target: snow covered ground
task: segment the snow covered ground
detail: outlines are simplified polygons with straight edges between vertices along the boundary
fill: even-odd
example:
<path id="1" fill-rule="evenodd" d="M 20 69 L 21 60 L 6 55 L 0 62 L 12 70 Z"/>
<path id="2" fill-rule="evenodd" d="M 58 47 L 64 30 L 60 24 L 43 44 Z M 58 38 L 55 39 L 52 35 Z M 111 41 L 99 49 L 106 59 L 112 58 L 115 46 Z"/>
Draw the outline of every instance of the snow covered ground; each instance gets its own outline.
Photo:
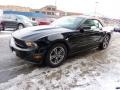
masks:
<path id="1" fill-rule="evenodd" d="M 13 32 L 9 31 L 0 31 L 0 38 L 8 37 L 12 35 L 10 34 Z"/>
<path id="2" fill-rule="evenodd" d="M 16 78 L 12 79 L 5 83 L 0 84 L 0 90 L 113 90 L 120 89 L 120 33 L 115 33 L 112 38 L 109 47 L 105 50 L 101 50 L 103 51 L 97 50 L 92 50 L 88 52 L 85 52 L 85 54 L 79 54 L 70 58 L 61 66 L 57 68 L 51 68 L 47 67 L 39 68 L 35 69 L 35 70 L 28 74 L 22 74 L 17 76 Z M 5 77 L 0 77 L 0 78 L 4 78 Z"/>

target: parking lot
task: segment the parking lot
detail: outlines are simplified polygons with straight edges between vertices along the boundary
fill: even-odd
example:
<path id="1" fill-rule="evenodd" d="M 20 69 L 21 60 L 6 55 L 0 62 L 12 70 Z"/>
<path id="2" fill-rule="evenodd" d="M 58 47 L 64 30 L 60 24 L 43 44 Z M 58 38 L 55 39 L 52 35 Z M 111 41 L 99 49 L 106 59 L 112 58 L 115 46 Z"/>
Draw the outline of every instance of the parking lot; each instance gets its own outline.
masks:
<path id="1" fill-rule="evenodd" d="M 10 51 L 9 46 L 9 42 L 11 31 L 6 31 L 8 32 L 0 32 L 0 78 L 1 76 L 0 83 L 0 90 L 15 89 L 16 88 L 19 90 L 47 90 L 49 89 L 54 90 L 52 89 L 59 90 L 63 89 L 66 90 L 76 89 L 83 90 L 112 90 L 119 89 L 120 85 L 120 70 L 119 72 L 120 66 L 120 41 L 120 34 L 118 33 L 114 33 L 111 40 L 109 47 L 105 50 L 101 51 L 99 50 L 95 50 L 87 51 L 83 53 L 80 53 L 76 55 L 69 57 L 66 62 L 61 66 L 57 68 L 51 68 L 42 66 L 38 66 L 31 64 L 30 64 L 19 58 L 15 56 L 15 54 Z"/>
<path id="2" fill-rule="evenodd" d="M 20 74 L 24 73 L 25 74 L 30 72 L 35 69 L 35 66 L 32 65 L 27 63 L 22 60 L 21 60 L 15 56 L 14 52 L 13 54 L 9 47 L 9 42 L 10 36 L 12 32 L 13 31 L 7 31 L 3 32 L 0 32 L 0 77 L 5 77 L 0 79 L 0 83 L 5 82 L 10 79 L 15 77 Z"/>

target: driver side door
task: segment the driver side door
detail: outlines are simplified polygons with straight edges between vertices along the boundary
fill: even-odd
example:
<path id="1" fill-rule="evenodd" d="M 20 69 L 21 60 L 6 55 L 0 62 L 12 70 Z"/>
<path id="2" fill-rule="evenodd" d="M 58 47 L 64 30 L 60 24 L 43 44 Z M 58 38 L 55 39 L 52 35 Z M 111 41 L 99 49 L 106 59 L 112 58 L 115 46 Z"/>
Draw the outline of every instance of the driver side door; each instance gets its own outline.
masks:
<path id="1" fill-rule="evenodd" d="M 87 39 L 88 44 L 87 45 L 88 47 L 93 46 L 93 47 L 99 44 L 99 42 L 101 38 L 104 33 L 102 30 L 103 26 L 100 22 L 99 20 L 95 19 L 88 19 L 83 23 L 82 27 L 89 27 L 89 29 L 85 29 L 83 30 L 83 34 L 87 34 L 86 41 Z"/>

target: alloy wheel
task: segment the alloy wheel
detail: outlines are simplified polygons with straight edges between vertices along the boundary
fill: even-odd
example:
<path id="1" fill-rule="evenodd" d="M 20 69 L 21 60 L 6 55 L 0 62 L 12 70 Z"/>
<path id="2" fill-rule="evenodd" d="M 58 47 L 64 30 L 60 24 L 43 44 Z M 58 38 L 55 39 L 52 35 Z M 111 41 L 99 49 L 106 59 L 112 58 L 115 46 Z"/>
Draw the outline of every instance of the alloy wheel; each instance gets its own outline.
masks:
<path id="1" fill-rule="evenodd" d="M 106 36 L 103 42 L 103 48 L 107 48 L 109 43 L 109 36 Z"/>
<path id="2" fill-rule="evenodd" d="M 62 62 L 65 56 L 65 52 L 64 48 L 59 46 L 60 47 L 56 47 L 51 50 L 50 55 L 50 62 L 55 65 L 56 65 Z"/>

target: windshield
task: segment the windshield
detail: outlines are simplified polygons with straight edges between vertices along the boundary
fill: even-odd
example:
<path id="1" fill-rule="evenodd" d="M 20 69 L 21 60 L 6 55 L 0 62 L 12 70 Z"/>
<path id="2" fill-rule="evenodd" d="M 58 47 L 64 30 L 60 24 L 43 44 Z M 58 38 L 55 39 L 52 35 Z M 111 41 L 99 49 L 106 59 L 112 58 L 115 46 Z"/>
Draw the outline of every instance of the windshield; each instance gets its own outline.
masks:
<path id="1" fill-rule="evenodd" d="M 18 15 L 17 19 L 18 17 L 18 19 L 26 21 L 30 21 L 30 19 L 28 17 L 20 15 Z"/>
<path id="2" fill-rule="evenodd" d="M 71 17 L 67 16 L 69 17 L 63 17 L 54 21 L 51 25 L 58 26 L 70 29 L 76 29 L 79 24 L 80 26 L 80 22 L 84 19 L 80 17 Z"/>

